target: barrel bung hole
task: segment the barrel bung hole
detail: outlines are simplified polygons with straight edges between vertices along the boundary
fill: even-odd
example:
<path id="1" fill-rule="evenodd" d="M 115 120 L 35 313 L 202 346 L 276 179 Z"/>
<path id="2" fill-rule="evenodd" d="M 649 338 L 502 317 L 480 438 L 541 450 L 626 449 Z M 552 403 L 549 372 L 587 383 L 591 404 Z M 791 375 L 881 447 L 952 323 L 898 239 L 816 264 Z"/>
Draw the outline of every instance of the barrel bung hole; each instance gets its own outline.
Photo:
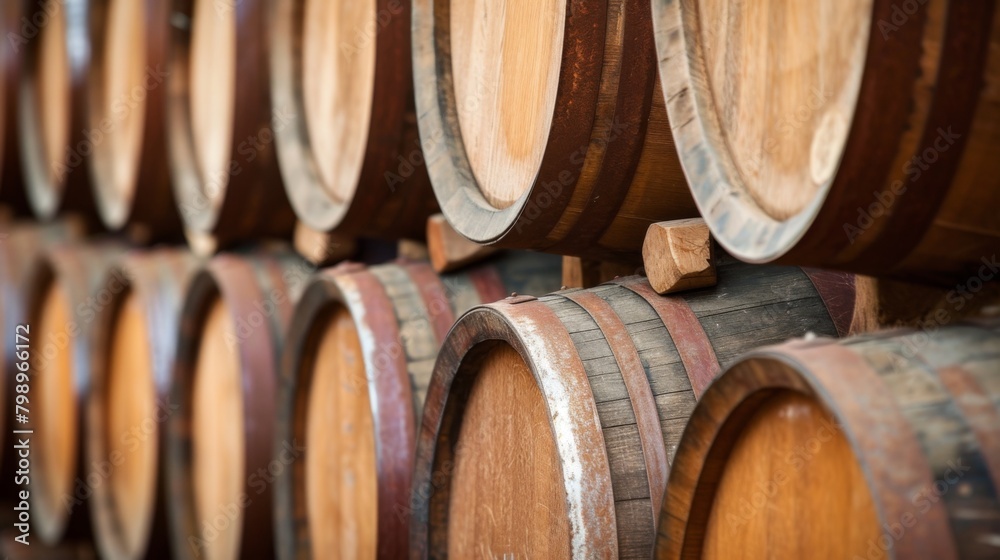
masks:
<path id="1" fill-rule="evenodd" d="M 373 558 L 377 555 L 378 497 L 375 434 L 364 361 L 359 337 L 352 317 L 346 308 L 337 304 L 323 322 L 318 324 L 319 334 L 312 367 L 306 412 L 305 496 L 313 558 Z"/>
<path id="2" fill-rule="evenodd" d="M 64 288 L 54 279 L 43 294 L 36 327 L 38 332 L 32 339 L 38 341 L 33 348 L 34 363 L 31 389 L 34 406 L 30 407 L 34 432 L 40 435 L 31 441 L 38 451 L 33 459 L 32 488 L 31 496 L 37 516 L 32 517 L 42 538 L 48 542 L 53 542 L 61 530 L 65 513 L 64 498 L 73 494 L 73 481 L 76 473 L 78 413 L 73 366 L 74 345 L 81 342 L 71 335 L 69 326 L 74 319 L 70 302 Z"/>
<path id="3" fill-rule="evenodd" d="M 788 390 L 777 393 L 763 402 L 738 435 L 724 466 L 708 516 L 703 547 L 704 557 L 722 559 L 795 558 L 840 559 L 866 555 L 870 542 L 881 535 L 877 514 L 862 470 L 848 441 L 827 409 L 812 397 Z"/>
<path id="4" fill-rule="evenodd" d="M 237 339 L 230 309 L 221 298 L 216 298 L 209 306 L 203 322 L 198 353 L 193 374 L 191 435 L 192 441 L 192 477 L 196 522 L 200 528 L 205 521 L 220 529 L 218 537 L 209 541 L 202 552 L 206 558 L 239 558 L 242 524 L 241 496 L 246 483 L 244 427 L 245 421 L 241 370 L 237 347 L 231 342 Z"/>
<path id="5" fill-rule="evenodd" d="M 547 558 L 569 558 L 570 531 L 561 466 L 545 400 L 528 365 L 514 349 L 500 344 L 485 357 L 476 374 L 459 430 L 457 448 L 461 450 L 456 457 L 451 483 L 448 535 L 448 554 L 457 558 L 486 557 Z"/>
<path id="6" fill-rule="evenodd" d="M 117 452 L 122 459 L 107 482 L 113 506 L 113 514 L 123 546 L 129 557 L 136 558 L 141 556 L 151 528 L 157 476 L 159 430 L 163 428 L 165 410 L 157 409 L 148 324 L 141 298 L 134 291 L 127 291 L 116 314 L 111 331 L 107 380 L 105 449 L 110 455 L 105 460 L 111 461 L 110 454 Z"/>

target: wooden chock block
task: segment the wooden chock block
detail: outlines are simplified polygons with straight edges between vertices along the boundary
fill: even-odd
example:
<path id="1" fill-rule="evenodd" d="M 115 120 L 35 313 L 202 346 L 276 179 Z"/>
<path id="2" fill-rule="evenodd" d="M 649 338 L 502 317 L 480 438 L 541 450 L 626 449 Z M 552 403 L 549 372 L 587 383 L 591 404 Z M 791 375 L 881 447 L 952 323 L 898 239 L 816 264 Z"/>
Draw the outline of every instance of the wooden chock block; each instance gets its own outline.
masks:
<path id="1" fill-rule="evenodd" d="M 428 217 L 426 234 L 428 249 L 432 266 L 436 272 L 442 273 L 459 269 L 484 259 L 495 253 L 498 249 L 491 246 L 478 244 L 468 239 L 458 232 L 450 225 L 442 214 L 436 214 Z"/>
<path id="2" fill-rule="evenodd" d="M 687 219 L 650 224 L 645 237 L 642 253 L 645 271 L 652 287 L 658 294 L 664 294 L 693 289 L 714 286 L 717 282 L 716 270 L 713 257 L 711 236 L 707 225 L 702 218 Z"/>
<path id="3" fill-rule="evenodd" d="M 337 234 L 323 232 L 312 229 L 301 222 L 297 222 L 293 238 L 293 245 L 296 251 L 309 262 L 317 266 L 331 264 L 353 257 L 357 249 L 357 244 L 354 238 Z"/>
<path id="4" fill-rule="evenodd" d="M 637 270 L 636 266 L 622 263 L 584 259 L 578 257 L 564 256 L 562 264 L 562 284 L 564 288 L 591 288 L 622 276 L 630 276 L 636 274 Z"/>

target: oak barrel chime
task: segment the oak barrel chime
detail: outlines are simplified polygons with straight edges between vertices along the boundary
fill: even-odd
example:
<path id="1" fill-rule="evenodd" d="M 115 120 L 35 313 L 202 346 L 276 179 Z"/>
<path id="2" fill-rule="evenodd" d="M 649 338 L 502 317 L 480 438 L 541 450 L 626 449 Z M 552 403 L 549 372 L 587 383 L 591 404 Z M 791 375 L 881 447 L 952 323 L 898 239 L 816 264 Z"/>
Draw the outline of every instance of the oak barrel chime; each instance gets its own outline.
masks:
<path id="1" fill-rule="evenodd" d="M 273 454 L 279 357 L 294 303 L 305 284 L 306 263 L 289 253 L 270 250 L 243 255 L 225 254 L 214 257 L 191 279 L 182 308 L 175 368 L 169 399 L 174 410 L 168 421 L 167 449 L 164 457 L 168 478 L 171 553 L 177 558 L 236 559 L 274 549 L 272 530 L 274 476 L 297 461 L 299 453 L 291 443 L 279 456 Z"/>
<path id="2" fill-rule="evenodd" d="M 16 490 L 14 483 L 16 476 L 18 457 L 13 453 L 4 453 L 16 444 L 16 435 L 6 428 L 13 412 L 11 408 L 15 393 L 16 375 L 20 371 L 17 344 L 25 342 L 16 338 L 18 325 L 30 325 L 26 304 L 31 287 L 30 276 L 50 246 L 81 237 L 83 228 L 78 221 L 61 220 L 48 224 L 38 224 L 30 222 L 15 222 L 7 226 L 6 236 L 0 240 L 0 321 L 0 335 L 2 339 L 0 357 L 0 412 L 0 427 L 3 431 L 0 474 L 0 498 L 14 498 Z"/>
<path id="3" fill-rule="evenodd" d="M 625 277 L 589 290 L 568 290 L 539 298 L 519 297 L 476 308 L 459 319 L 444 343 L 427 393 L 415 464 L 410 547 L 414 558 L 507 554 L 562 558 L 616 557 L 648 558 L 653 550 L 660 504 L 676 447 L 694 403 L 721 368 L 755 345 L 810 333 L 833 336 L 850 332 L 851 316 L 870 312 L 869 303 L 853 297 L 853 276 L 836 273 L 809 274 L 797 268 L 750 267 L 730 261 L 719 269 L 719 286 L 669 297 L 658 296 L 643 277 Z"/>
<path id="4" fill-rule="evenodd" d="M 170 78 L 167 123 L 170 169 L 174 184 L 174 193 L 190 244 L 199 253 L 210 253 L 248 239 L 273 236 L 290 238 L 295 224 L 293 212 L 283 189 L 274 148 L 275 130 L 286 125 L 288 108 L 272 105 L 268 56 L 271 43 L 268 2 L 264 0 L 185 0 L 172 3 L 171 22 L 184 21 L 183 25 L 174 24 L 171 29 L 169 74 Z"/>
<path id="5" fill-rule="evenodd" d="M 35 215 L 41 219 L 50 219 L 59 213 L 74 212 L 93 222 L 97 222 L 97 211 L 88 171 L 89 156 L 100 141 L 88 128 L 86 81 L 90 66 L 87 26 L 87 1 L 72 0 L 61 2 L 23 3 L 25 10 L 23 16 L 29 20 L 43 22 L 36 35 L 18 48 L 23 50 L 18 105 L 18 142 L 23 153 L 21 162 L 29 202 Z"/>
<path id="6" fill-rule="evenodd" d="M 141 240 L 178 239 L 181 233 L 181 223 L 173 193 L 167 155 L 168 151 L 166 132 L 169 72 L 171 2 L 131 0 L 89 0 L 89 28 L 92 52 L 91 66 L 87 75 L 87 126 L 100 141 L 94 144 L 89 168 L 99 215 L 108 230 L 120 230 L 128 226 L 130 233 Z"/>
<path id="7" fill-rule="evenodd" d="M 393 0 L 370 2 L 329 2 L 325 0 L 277 0 L 272 17 L 271 94 L 283 125 L 275 128 L 276 148 L 288 196 L 300 219 L 314 230 L 372 237 L 422 238 L 427 217 L 438 209 L 427 174 L 417 128 L 413 94 L 410 29 L 410 3 Z"/>
<path id="8" fill-rule="evenodd" d="M 427 262 L 402 261 L 368 268 L 351 263 L 324 270 L 310 285 L 296 309 L 283 358 L 275 454 L 290 440 L 304 446 L 304 456 L 276 479 L 276 528 L 279 558 L 402 557 L 408 548 L 408 506 L 415 438 L 426 389 L 437 352 L 455 318 L 473 306 L 501 299 L 513 291 L 544 294 L 559 287 L 558 257 L 522 254 L 503 257 L 463 272 L 438 276 Z"/>
<path id="9" fill-rule="evenodd" d="M 509 2 L 499 11 L 488 1 L 416 0 L 413 4 L 413 48 L 416 99 L 425 158 L 441 209 L 455 229 L 474 241 L 607 260 L 636 260 L 649 223 L 698 215 L 677 158 L 658 77 L 649 3 L 637 0 Z"/>
<path id="10" fill-rule="evenodd" d="M 103 482 L 104 471 L 94 469 L 84 460 L 83 445 L 87 433 L 85 408 L 94 364 L 96 316 L 110 301 L 113 294 L 124 289 L 124 283 L 120 277 L 109 277 L 107 273 L 123 248 L 112 242 L 71 243 L 51 247 L 30 273 L 26 300 L 28 322 L 31 326 L 31 364 L 29 422 L 25 426 L 34 432 L 31 441 L 30 501 L 32 530 L 43 544 L 52 545 L 89 535 L 88 500 L 93 487 Z"/>
<path id="11" fill-rule="evenodd" d="M 996 558 L 1000 549 L 1000 411 L 1000 321 L 984 321 L 927 331 L 893 331 L 842 341 L 825 340 L 795 341 L 753 352 L 732 366 L 705 393 L 694 410 L 675 457 L 659 523 L 658 558 L 813 557 L 820 551 L 829 558 Z"/>
<path id="12" fill-rule="evenodd" d="M 174 249 L 159 249 L 125 255 L 108 274 L 108 281 L 120 278 L 124 285 L 101 310 L 96 321 L 94 362 L 87 405 L 85 456 L 88 465 L 111 465 L 102 483 L 95 486 L 88 501 L 96 547 L 103 557 L 121 559 L 170 558 L 167 509 L 170 498 L 167 492 L 165 461 L 167 422 L 176 411 L 169 397 L 174 367 L 181 302 L 197 262 L 188 252 Z"/>
<path id="13" fill-rule="evenodd" d="M 814 1 L 791 9 L 776 1 L 737 7 L 726 0 L 652 1 L 664 95 L 677 145 L 695 200 L 718 241 L 733 255 L 750 262 L 774 261 L 832 268 L 947 285 L 976 274 L 1000 245 L 1000 190 L 999 175 L 1000 90 L 992 86 L 1000 71 L 1000 24 L 991 2 L 917 3 L 905 12 L 891 0 Z"/>

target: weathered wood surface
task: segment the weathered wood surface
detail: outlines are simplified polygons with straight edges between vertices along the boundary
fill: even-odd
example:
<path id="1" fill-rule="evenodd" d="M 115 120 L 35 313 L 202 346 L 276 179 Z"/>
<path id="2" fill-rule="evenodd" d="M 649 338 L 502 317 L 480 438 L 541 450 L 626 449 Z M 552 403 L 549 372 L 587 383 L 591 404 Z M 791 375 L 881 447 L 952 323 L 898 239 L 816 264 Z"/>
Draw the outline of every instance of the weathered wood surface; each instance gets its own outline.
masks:
<path id="1" fill-rule="evenodd" d="M 19 96 L 17 102 L 17 143 L 21 151 L 22 176 L 32 211 L 38 218 L 48 220 L 59 214 L 73 211 L 95 226 L 99 222 L 88 170 L 90 162 L 88 155 L 96 142 L 87 136 L 93 135 L 87 126 L 87 108 L 86 79 L 90 66 L 88 25 L 85 2 L 71 2 L 50 6 L 45 3 L 23 3 L 22 17 L 30 21 L 37 19 L 48 23 L 38 28 L 37 35 L 23 44 L 17 43 L 5 47 L 22 49 Z M 70 47 L 71 32 L 75 43 Z"/>
<path id="2" fill-rule="evenodd" d="M 127 229 L 132 236 L 147 241 L 174 241 L 182 239 L 182 226 L 171 183 L 166 132 L 169 83 L 169 48 L 171 33 L 171 5 L 164 2 L 131 2 L 120 0 L 90 0 L 87 4 L 88 17 L 86 31 L 91 41 L 91 65 L 85 77 L 87 101 L 85 124 L 95 137 L 88 167 L 96 204 L 101 220 L 110 231 Z"/>
<path id="3" fill-rule="evenodd" d="M 456 230 L 476 242 L 607 260 L 638 260 L 645 228 L 652 222 L 697 216 L 678 160 L 659 86 L 649 7 L 642 3 L 615 0 L 586 4 L 571 0 L 509 6 L 509 14 L 483 7 L 489 3 L 442 0 L 419 0 L 413 3 L 413 57 L 417 111 L 427 167 L 442 211 Z"/>
<path id="4" fill-rule="evenodd" d="M 562 283 L 564 288 L 591 288 L 619 277 L 635 275 L 639 269 L 636 265 L 615 262 L 601 261 L 569 256 L 564 256 L 562 260 Z"/>
<path id="5" fill-rule="evenodd" d="M 1000 65 L 1000 18 L 992 3 L 920 3 L 898 26 L 901 9 L 890 0 L 815 2 L 795 12 L 796 25 L 785 25 L 787 11 L 764 3 L 737 10 L 728 2 L 655 0 L 652 4 L 664 96 L 690 188 L 717 241 L 733 255 L 752 262 L 769 261 L 837 269 L 948 286 L 979 275 L 985 262 L 1000 249 L 1000 222 L 996 219 L 1000 188 L 994 178 L 1000 173 L 1000 163 L 995 156 L 1000 118 L 995 83 Z M 789 32 L 776 37 L 769 31 L 779 27 Z"/>
<path id="6" fill-rule="evenodd" d="M 699 218 L 662 222 L 650 225 L 645 237 L 642 250 L 645 274 L 654 290 L 661 295 L 681 291 L 712 286 L 717 281 L 712 254 L 713 246 L 709 230 L 703 219 Z"/>
<path id="7" fill-rule="evenodd" d="M 915 558 L 994 558 L 998 552 L 995 536 L 1000 528 L 1000 438 L 1000 324 L 994 319 L 929 331 L 891 331 L 837 342 L 825 339 L 790 342 L 754 352 L 731 367 L 708 389 L 695 409 L 677 451 L 659 523 L 658 557 L 681 558 L 724 555 L 728 542 L 753 556 L 764 543 L 780 542 L 789 555 L 808 554 L 821 545 L 849 556 Z M 755 454 L 740 451 L 754 438 L 753 424 L 778 399 L 797 398 L 797 411 L 808 407 L 829 418 L 808 431 L 806 446 L 796 452 L 796 462 L 761 451 Z M 844 444 L 848 451 L 844 471 L 852 467 L 864 473 L 839 486 L 832 471 L 822 485 L 815 482 L 828 463 L 830 448 Z M 721 511 L 732 497 L 747 496 L 770 481 L 779 481 L 757 505 Z M 801 526 L 805 510 L 825 510 L 837 506 L 829 521 L 835 534 L 830 536 L 827 525 Z M 777 430 L 781 422 L 796 422 L 794 414 L 763 416 Z"/>
<path id="8" fill-rule="evenodd" d="M 112 292 L 96 318 L 95 348 L 86 413 L 87 423 L 83 451 L 87 465 L 111 465 L 101 484 L 94 486 L 87 503 L 91 515 L 95 546 L 106 558 L 169 558 L 171 549 L 168 531 L 168 505 L 166 463 L 161 460 L 166 454 L 166 422 L 175 412 L 170 399 L 182 300 L 198 262 L 190 253 L 172 248 L 126 254 L 108 273 L 105 284 L 120 283 L 120 289 Z"/>
<path id="9" fill-rule="evenodd" d="M 295 441 L 305 446 L 304 458 L 277 476 L 275 484 L 277 513 L 274 517 L 279 557 L 287 558 L 338 553 L 350 555 L 371 551 L 381 557 L 396 557 L 406 554 L 409 524 L 408 503 L 416 431 L 439 346 L 457 317 L 474 305 L 499 300 L 512 291 L 542 293 L 558 288 L 557 258 L 544 255 L 512 255 L 459 273 L 438 276 L 427 262 L 404 261 L 367 268 L 359 264 L 347 263 L 322 271 L 310 285 L 296 309 L 283 358 L 279 392 L 277 442 Z M 321 442 L 306 439 L 316 418 L 327 418 L 335 434 L 329 435 L 330 426 L 316 431 L 343 440 L 341 454 L 354 453 L 351 463 L 320 455 L 339 451 Z M 324 365 L 322 375 L 315 372 L 329 334 L 336 328 L 339 350 L 329 356 L 350 355 L 349 363 Z M 338 487 L 348 472 L 359 488 L 372 483 L 372 496 L 356 494 Z M 373 446 L 378 450 L 374 472 L 355 472 L 364 465 L 364 446 Z M 373 510 L 375 527 L 360 527 L 355 518 Z M 321 481 L 341 498 L 319 493 L 308 481 Z M 328 399 L 316 401 L 310 394 L 332 386 Z M 348 420 L 359 408 L 368 419 Z M 333 367 L 338 368 L 332 381 L 324 381 Z M 332 400 L 343 403 L 338 409 L 328 409 Z M 340 514 L 321 513 L 334 507 Z M 311 409 L 324 406 L 322 413 Z M 376 499 L 376 505 L 362 501 Z"/>
<path id="10" fill-rule="evenodd" d="M 441 273 L 456 270 L 487 258 L 496 252 L 496 248 L 476 243 L 468 239 L 459 233 L 450 225 L 442 214 L 435 214 L 428 218 L 426 231 L 427 245 L 430 261 L 436 272 Z"/>
<path id="11" fill-rule="evenodd" d="M 272 44 L 270 49 L 271 97 L 286 122 L 275 130 L 276 152 L 285 182 L 287 195 L 300 219 L 316 230 L 391 239 L 424 237 L 424 220 L 437 209 L 420 144 L 413 94 L 410 3 L 391 0 L 362 3 L 330 3 L 324 0 L 279 0 L 270 17 Z"/>
<path id="12" fill-rule="evenodd" d="M 827 309 L 853 305 L 854 299 L 826 303 L 808 275 L 798 268 L 750 267 L 726 258 L 719 262 L 719 285 L 666 298 L 656 294 L 642 277 L 622 278 L 589 290 L 568 290 L 536 299 L 522 296 L 475 308 L 460 319 L 443 345 L 428 392 L 417 446 L 410 545 L 412 558 L 438 557 L 469 547 L 468 539 L 496 554 L 522 546 L 510 537 L 528 530 L 543 533 L 568 522 L 573 541 L 566 544 L 572 557 L 610 556 L 648 557 L 653 550 L 658 512 L 667 474 L 687 419 L 698 397 L 721 369 L 757 345 L 807 333 L 837 336 L 838 328 Z M 560 483 L 569 518 L 548 519 L 542 514 L 513 521 L 504 517 L 513 503 L 531 499 L 532 481 L 522 481 L 503 497 L 490 494 L 505 484 L 503 469 L 497 470 L 495 483 L 478 478 L 476 491 L 458 476 L 463 472 L 483 472 L 484 462 L 515 460 L 527 451 L 517 448 L 468 453 L 469 449 L 486 450 L 492 440 L 465 442 L 459 434 L 481 434 L 504 429 L 500 419 L 485 427 L 464 426 L 470 395 L 477 392 L 477 374 L 499 348 L 512 348 L 529 369 L 547 403 L 546 427 L 532 437 L 551 437 L 558 452 Z M 457 534 L 451 528 L 487 526 L 451 516 L 499 516 L 496 523 L 513 525 L 514 529 L 506 536 Z M 484 502 L 498 506 L 488 511 L 454 501 L 457 496 L 483 496 Z M 491 415 L 472 414 L 491 423 Z M 498 431 L 495 442 L 508 441 Z"/>
<path id="13" fill-rule="evenodd" d="M 203 253 L 211 253 L 244 240 L 270 236 L 291 238 L 295 224 L 294 214 L 284 191 L 275 151 L 276 128 L 287 125 L 287 109 L 274 106 L 270 91 L 270 69 L 267 57 L 273 44 L 270 25 L 270 10 L 265 0 L 244 0 L 218 3 L 184 0 L 172 5 L 171 21 L 183 22 L 172 26 L 169 46 L 171 53 L 167 127 L 170 169 L 179 211 L 189 238 L 194 238 Z"/>
<path id="14" fill-rule="evenodd" d="M 86 406 L 93 374 L 93 356 L 96 351 L 96 315 L 110 295 L 123 287 L 120 280 L 108 277 L 107 272 L 126 249 L 116 242 L 70 242 L 50 247 L 29 272 L 25 302 L 27 322 L 31 327 L 31 399 L 28 429 L 34 430 L 30 495 L 33 530 L 44 544 L 55 545 L 65 540 L 86 537 L 90 531 L 89 510 L 85 500 L 88 496 L 87 478 L 94 468 L 86 462 L 83 450 L 87 425 Z"/>
<path id="15" fill-rule="evenodd" d="M 191 279 L 182 307 L 175 369 L 169 396 L 174 411 L 167 422 L 167 443 L 165 456 L 168 484 L 171 551 L 176 558 L 194 558 L 213 555 L 236 556 L 275 549 L 272 528 L 273 487 L 264 476 L 271 468 L 291 469 L 301 453 L 290 440 L 279 457 L 274 455 L 275 397 L 280 354 L 294 304 L 304 288 L 309 267 L 296 256 L 283 250 L 240 253 L 215 256 Z M 212 417 L 213 411 L 227 414 L 235 409 L 237 417 Z"/>

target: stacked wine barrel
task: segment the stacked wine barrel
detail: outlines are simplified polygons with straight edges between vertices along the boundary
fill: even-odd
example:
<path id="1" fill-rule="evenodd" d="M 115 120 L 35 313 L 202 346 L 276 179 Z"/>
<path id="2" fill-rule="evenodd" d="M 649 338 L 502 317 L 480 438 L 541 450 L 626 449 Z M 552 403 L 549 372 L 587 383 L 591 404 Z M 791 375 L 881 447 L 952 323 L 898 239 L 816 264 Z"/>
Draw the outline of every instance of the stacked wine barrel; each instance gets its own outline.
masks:
<path id="1" fill-rule="evenodd" d="M 1000 558 L 1000 300 L 1000 12 L 992 2 L 865 0 L 377 0 L 370 2 L 315 0 L 8 0 L 0 11 L 0 400 L 0 552 L 11 558 L 595 558 Z"/>

